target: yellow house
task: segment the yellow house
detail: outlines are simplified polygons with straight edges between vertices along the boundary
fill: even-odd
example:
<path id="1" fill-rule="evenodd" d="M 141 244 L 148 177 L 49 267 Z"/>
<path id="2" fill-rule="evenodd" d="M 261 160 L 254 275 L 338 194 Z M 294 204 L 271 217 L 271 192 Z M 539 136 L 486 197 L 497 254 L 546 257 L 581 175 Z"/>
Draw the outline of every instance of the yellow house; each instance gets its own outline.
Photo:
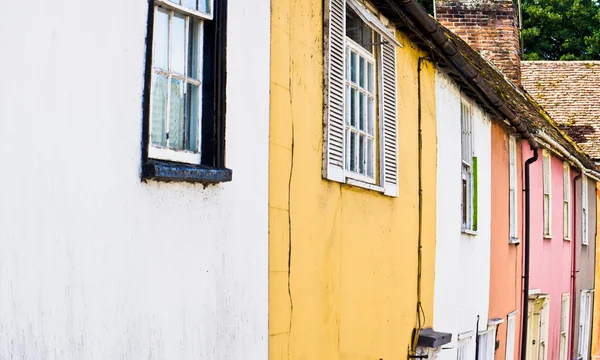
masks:
<path id="1" fill-rule="evenodd" d="M 383 13 L 371 3 L 360 0 L 272 0 L 271 53 L 271 93 L 269 223 L 269 359 L 405 359 L 413 350 L 413 331 L 432 326 L 436 208 L 436 166 L 435 69 L 425 53 L 403 33 L 391 27 Z"/>

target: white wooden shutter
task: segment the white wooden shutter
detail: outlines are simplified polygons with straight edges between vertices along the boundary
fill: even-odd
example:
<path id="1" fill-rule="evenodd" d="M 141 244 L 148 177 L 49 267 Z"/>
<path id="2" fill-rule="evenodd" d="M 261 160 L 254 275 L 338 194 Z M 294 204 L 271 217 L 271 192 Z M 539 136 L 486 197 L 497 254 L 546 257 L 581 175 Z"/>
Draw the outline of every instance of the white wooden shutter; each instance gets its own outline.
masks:
<path id="1" fill-rule="evenodd" d="M 345 77 L 344 73 L 345 69 L 345 0 L 326 0 L 324 12 L 325 16 L 324 27 L 324 53 L 325 57 L 324 66 L 325 85 L 324 90 L 324 143 L 323 166 L 323 177 L 335 181 L 344 182 L 344 127 Z"/>
<path id="2" fill-rule="evenodd" d="M 381 45 L 382 79 L 381 109 L 382 137 L 382 182 L 385 194 L 391 196 L 398 196 L 398 191 L 397 181 L 398 177 L 397 124 L 397 104 L 396 81 L 396 45 L 388 42 Z"/>

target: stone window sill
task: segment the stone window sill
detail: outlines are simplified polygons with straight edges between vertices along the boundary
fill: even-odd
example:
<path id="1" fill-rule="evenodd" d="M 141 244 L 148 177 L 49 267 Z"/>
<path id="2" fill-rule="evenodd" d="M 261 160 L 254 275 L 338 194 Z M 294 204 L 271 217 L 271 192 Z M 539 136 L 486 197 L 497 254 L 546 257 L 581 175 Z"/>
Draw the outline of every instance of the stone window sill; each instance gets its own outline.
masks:
<path id="1" fill-rule="evenodd" d="M 193 183 L 212 184 L 224 182 L 228 182 L 232 180 L 232 170 L 225 168 L 213 168 L 204 166 L 149 159 L 142 167 L 142 179 L 164 181 L 189 182 Z"/>

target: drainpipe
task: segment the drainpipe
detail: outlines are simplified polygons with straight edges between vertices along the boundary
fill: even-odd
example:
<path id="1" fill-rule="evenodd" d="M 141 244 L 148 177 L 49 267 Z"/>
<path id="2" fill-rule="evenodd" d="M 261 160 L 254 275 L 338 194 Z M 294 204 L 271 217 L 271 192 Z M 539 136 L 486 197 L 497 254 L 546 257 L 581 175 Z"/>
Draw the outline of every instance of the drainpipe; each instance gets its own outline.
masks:
<path id="1" fill-rule="evenodd" d="M 527 349 L 528 307 L 529 280 L 530 258 L 530 239 L 531 235 L 530 212 L 531 197 L 530 192 L 530 165 L 538 160 L 538 148 L 532 148 L 533 152 L 533 156 L 525 161 L 525 186 L 524 190 L 525 198 L 525 223 L 524 246 L 524 259 L 523 282 L 523 298 L 522 317 L 521 352 L 521 359 L 526 360 Z"/>
<path id="2" fill-rule="evenodd" d="M 479 334 L 479 325 L 480 317 L 481 316 L 477 315 L 477 319 L 475 333 L 475 360 L 479 360 Z"/>
<path id="3" fill-rule="evenodd" d="M 576 273 L 577 275 L 576 266 L 576 255 L 577 243 L 576 239 L 577 221 L 577 211 L 576 200 L 577 196 L 575 194 L 573 202 L 573 216 L 574 232 L 572 238 L 572 259 L 571 280 L 572 284 L 571 305 L 571 312 L 569 321 L 570 325 L 570 329 L 574 329 L 575 321 L 574 322 L 575 317 L 576 297 Z M 569 347 L 570 354 L 573 352 L 575 344 L 574 341 L 575 336 L 570 336 L 570 349 Z M 573 179 L 573 189 L 576 189 L 576 184 L 578 180 L 582 177 L 583 171 L 579 174 Z M 571 331 L 571 334 L 574 335 L 575 331 Z"/>

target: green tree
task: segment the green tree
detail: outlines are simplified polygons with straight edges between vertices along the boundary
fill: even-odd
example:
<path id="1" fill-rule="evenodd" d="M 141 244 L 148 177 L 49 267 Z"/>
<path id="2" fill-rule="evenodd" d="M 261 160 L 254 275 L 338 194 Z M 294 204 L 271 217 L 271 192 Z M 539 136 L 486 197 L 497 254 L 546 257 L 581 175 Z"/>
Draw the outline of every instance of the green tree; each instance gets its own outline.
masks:
<path id="1" fill-rule="evenodd" d="M 524 47 L 524 59 L 529 60 L 600 60 L 600 2 L 596 0 L 523 0 L 522 8 L 523 18 L 523 28 L 522 32 Z"/>

